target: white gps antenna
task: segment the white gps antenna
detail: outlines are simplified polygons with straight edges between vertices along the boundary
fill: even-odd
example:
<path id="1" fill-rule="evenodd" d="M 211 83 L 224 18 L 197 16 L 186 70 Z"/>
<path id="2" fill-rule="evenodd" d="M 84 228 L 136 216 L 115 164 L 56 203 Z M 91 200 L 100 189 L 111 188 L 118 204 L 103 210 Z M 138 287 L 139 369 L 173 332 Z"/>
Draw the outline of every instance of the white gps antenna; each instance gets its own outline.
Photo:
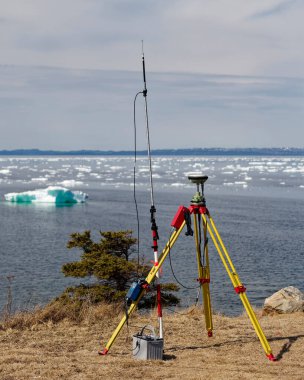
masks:
<path id="1" fill-rule="evenodd" d="M 193 183 L 197 185 L 197 192 L 194 196 L 191 201 L 192 204 L 200 204 L 205 205 L 204 190 L 204 183 L 207 181 L 208 177 L 202 173 L 198 172 L 194 172 L 192 173 L 188 173 L 187 175 L 189 180 Z M 201 192 L 200 194 L 200 189 L 199 187 L 201 184 Z"/>

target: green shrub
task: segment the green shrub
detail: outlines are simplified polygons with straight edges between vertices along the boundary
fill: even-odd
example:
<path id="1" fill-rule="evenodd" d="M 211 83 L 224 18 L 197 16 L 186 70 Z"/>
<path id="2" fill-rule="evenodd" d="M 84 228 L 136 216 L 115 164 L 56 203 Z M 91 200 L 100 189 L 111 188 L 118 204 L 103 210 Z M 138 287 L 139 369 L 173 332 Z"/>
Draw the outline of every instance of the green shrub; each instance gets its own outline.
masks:
<path id="1" fill-rule="evenodd" d="M 90 231 L 85 231 L 82 233 L 73 233 L 67 245 L 68 248 L 77 248 L 81 250 L 80 260 L 64 264 L 62 270 L 65 276 L 81 278 L 91 278 L 90 283 L 67 288 L 60 297 L 61 301 L 65 304 L 69 302 L 97 304 L 103 302 L 111 303 L 123 300 L 132 282 L 137 281 L 139 277 L 146 277 L 151 267 L 130 257 L 134 251 L 133 247 L 137 240 L 132 237 L 132 231 L 127 230 L 115 232 L 111 231 L 104 232 L 100 232 L 101 238 L 98 244 L 92 240 Z M 179 289 L 175 284 L 167 283 L 162 285 L 162 300 L 165 305 L 175 305 L 179 303 L 179 299 L 171 292 Z M 155 286 L 151 283 L 150 291 L 139 303 L 139 307 L 149 307 L 155 305 Z"/>

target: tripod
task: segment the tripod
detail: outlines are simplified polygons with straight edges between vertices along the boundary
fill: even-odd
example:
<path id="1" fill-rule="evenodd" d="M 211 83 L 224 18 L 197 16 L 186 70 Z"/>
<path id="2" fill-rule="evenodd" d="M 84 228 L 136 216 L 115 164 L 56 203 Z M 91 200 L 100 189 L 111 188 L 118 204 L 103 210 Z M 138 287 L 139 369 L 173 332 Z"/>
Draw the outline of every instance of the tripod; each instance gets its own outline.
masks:
<path id="1" fill-rule="evenodd" d="M 197 186 L 197 192 L 193 197 L 189 207 L 180 206 L 171 223 L 173 231 L 165 247 L 159 257 L 158 261 L 151 269 L 145 280 L 140 280 L 137 285 L 133 286 L 130 290 L 134 288 L 130 294 L 131 304 L 126 313 L 114 331 L 105 348 L 98 354 L 106 355 L 129 317 L 136 308 L 140 300 L 144 295 L 149 285 L 155 278 L 158 272 L 185 226 L 187 228 L 186 235 L 194 236 L 195 241 L 198 270 L 198 281 L 201 288 L 204 306 L 205 322 L 208 336 L 212 337 L 213 326 L 212 319 L 210 291 L 209 287 L 210 281 L 210 273 L 207 232 L 209 234 L 218 253 L 224 267 L 236 292 L 240 298 L 268 359 L 272 361 L 276 360 L 272 353 L 270 346 L 264 334 L 246 294 L 246 288 L 241 282 L 225 246 L 206 205 L 204 194 L 204 184 L 209 178 L 199 173 L 193 173 L 188 175 L 188 179 Z M 193 220 L 194 230 L 192 230 L 191 221 L 191 216 Z M 201 221 L 202 225 L 203 237 L 201 233 Z"/>

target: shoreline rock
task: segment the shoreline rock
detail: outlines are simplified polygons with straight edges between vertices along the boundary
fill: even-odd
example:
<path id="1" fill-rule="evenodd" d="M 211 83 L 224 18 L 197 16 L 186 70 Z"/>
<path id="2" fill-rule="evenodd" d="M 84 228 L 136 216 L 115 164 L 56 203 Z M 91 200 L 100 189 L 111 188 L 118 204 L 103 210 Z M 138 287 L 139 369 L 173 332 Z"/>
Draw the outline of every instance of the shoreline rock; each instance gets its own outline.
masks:
<path id="1" fill-rule="evenodd" d="M 288 286 L 278 291 L 269 297 L 265 299 L 264 304 L 263 310 L 263 314 L 267 314 L 278 313 L 282 314 L 291 313 L 299 311 L 304 311 L 304 293 L 297 288 L 292 286 Z"/>

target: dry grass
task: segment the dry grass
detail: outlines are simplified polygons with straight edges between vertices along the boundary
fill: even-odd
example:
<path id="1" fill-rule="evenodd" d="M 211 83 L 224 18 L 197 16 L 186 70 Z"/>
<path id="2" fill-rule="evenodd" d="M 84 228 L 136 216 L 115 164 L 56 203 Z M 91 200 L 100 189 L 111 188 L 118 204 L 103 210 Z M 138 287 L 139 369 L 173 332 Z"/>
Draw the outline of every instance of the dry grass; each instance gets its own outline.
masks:
<path id="1" fill-rule="evenodd" d="M 113 306 L 104 306 L 90 309 L 80 323 L 64 320 L 57 323 L 47 318 L 43 319 L 43 308 L 30 316 L 31 322 L 25 323 L 25 316 L 18 315 L 19 322 L 7 321 L 0 334 L 0 380 L 39 379 L 97 379 L 101 378 L 114 379 L 207 379 L 304 379 L 304 312 L 290 315 L 262 316 L 258 311 L 259 319 L 273 349 L 274 354 L 280 359 L 276 362 L 268 362 L 246 314 L 235 318 L 214 315 L 214 338 L 208 338 L 204 330 L 202 312 L 199 308 L 187 315 L 165 315 L 165 361 L 138 361 L 132 358 L 130 339 L 125 340 L 146 323 L 158 325 L 154 314 L 143 316 L 135 314 L 129 323 L 136 327 L 124 328 L 107 355 L 102 357 L 97 355 L 97 351 L 101 348 L 99 342 L 102 334 L 102 342 L 106 343 L 120 319 L 119 312 L 113 318 Z"/>
<path id="2" fill-rule="evenodd" d="M 69 302 L 68 304 L 64 304 L 60 301 L 54 301 L 44 307 L 37 307 L 32 310 L 20 311 L 12 316 L 8 314 L 4 313 L 0 319 L 0 330 L 15 329 L 22 330 L 26 328 L 31 328 L 41 324 L 49 324 L 51 323 L 56 324 L 65 320 L 68 320 L 73 323 L 77 323 L 88 322 L 92 323 L 96 322 L 100 319 L 100 315 L 110 318 L 117 314 L 117 310 L 122 309 L 121 304 L 104 304 L 100 306 L 94 306 L 89 302 L 83 303 L 80 307 L 78 302 Z"/>

